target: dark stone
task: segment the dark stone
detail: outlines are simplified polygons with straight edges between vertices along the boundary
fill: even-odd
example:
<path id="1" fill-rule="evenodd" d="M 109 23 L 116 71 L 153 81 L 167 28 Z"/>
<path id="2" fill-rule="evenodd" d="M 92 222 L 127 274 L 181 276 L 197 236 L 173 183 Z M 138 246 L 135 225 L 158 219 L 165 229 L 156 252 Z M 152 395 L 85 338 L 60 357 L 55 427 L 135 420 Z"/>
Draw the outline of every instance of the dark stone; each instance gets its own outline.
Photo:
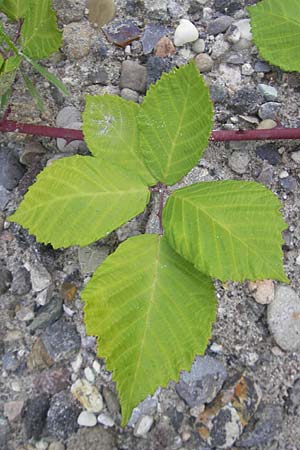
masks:
<path id="1" fill-rule="evenodd" d="M 263 165 L 258 177 L 257 176 L 257 181 L 267 186 L 270 185 L 273 180 L 274 172 L 274 170 L 272 166 L 267 163 L 269 162 L 265 161 L 264 161 Z"/>
<path id="2" fill-rule="evenodd" d="M 154 83 L 161 78 L 162 74 L 170 71 L 174 65 L 171 59 L 172 58 L 161 58 L 156 56 L 152 56 L 148 58 L 147 67 L 148 71 L 147 80 L 147 88 L 148 88 L 150 84 Z"/>
<path id="3" fill-rule="evenodd" d="M 65 368 L 58 368 L 60 369 L 46 370 L 38 374 L 34 382 L 37 391 L 52 395 L 56 394 L 62 391 L 67 388 L 70 383 L 70 375 L 69 371 Z"/>
<path id="4" fill-rule="evenodd" d="M 115 435 L 110 431 L 103 428 L 105 427 L 99 426 L 89 429 L 85 428 L 81 428 L 78 432 L 69 438 L 67 442 L 67 450 L 81 450 L 85 449 L 92 450 L 113 450 L 116 445 L 116 440 Z"/>
<path id="5" fill-rule="evenodd" d="M 0 448 L 3 450 L 8 450 L 7 443 L 8 442 L 9 434 L 10 429 L 8 421 L 4 418 L 0 417 Z"/>
<path id="6" fill-rule="evenodd" d="M 14 274 L 11 289 L 13 294 L 20 295 L 26 295 L 31 289 L 31 283 L 30 274 L 28 270 L 24 267 L 20 267 Z"/>
<path id="7" fill-rule="evenodd" d="M 257 157 L 263 160 L 265 160 L 270 164 L 274 166 L 278 165 L 281 161 L 281 157 L 273 143 L 268 143 L 257 147 L 256 152 Z"/>
<path id="8" fill-rule="evenodd" d="M 254 70 L 257 72 L 267 73 L 271 71 L 272 70 L 270 66 L 270 65 L 263 61 L 257 61 L 254 66 Z"/>
<path id="9" fill-rule="evenodd" d="M 50 405 L 50 401 L 48 395 L 43 394 L 28 400 L 26 404 L 25 411 L 25 417 L 24 421 L 27 438 L 39 439 L 45 425 L 47 413 Z"/>
<path id="10" fill-rule="evenodd" d="M 203 9 L 203 6 L 198 3 L 197 0 L 191 0 L 189 4 L 189 8 L 188 13 L 190 15 L 198 14 L 202 13 Z"/>
<path id="11" fill-rule="evenodd" d="M 281 187 L 286 191 L 289 192 L 293 192 L 296 190 L 297 186 L 297 182 L 295 178 L 291 176 L 289 176 L 280 180 Z"/>
<path id="12" fill-rule="evenodd" d="M 283 413 L 281 407 L 276 405 L 261 405 L 258 409 L 250 423 L 249 423 L 240 439 L 236 442 L 236 446 L 245 448 L 254 447 L 260 445 L 265 444 L 272 440 L 276 438 L 276 436 L 280 431 L 282 427 Z"/>
<path id="13" fill-rule="evenodd" d="M 233 14 L 237 11 L 242 8 L 241 2 L 237 0 L 215 0 L 214 4 L 215 10 L 220 12 L 224 14 Z"/>
<path id="14" fill-rule="evenodd" d="M 149 54 L 155 47 L 155 46 L 160 39 L 168 34 L 169 30 L 168 28 L 163 25 L 155 24 L 156 23 L 151 23 L 147 25 L 146 24 L 145 30 L 141 38 L 141 40 L 143 48 L 143 53 L 145 54 Z"/>
<path id="15" fill-rule="evenodd" d="M 48 354 L 54 362 L 62 361 L 75 355 L 79 351 L 81 344 L 81 339 L 74 325 L 64 319 L 60 319 L 47 327 L 43 334 L 41 335 L 41 339 Z"/>
<path id="16" fill-rule="evenodd" d="M 11 272 L 7 269 L 3 267 L 4 268 L 0 268 L 0 295 L 4 294 L 9 288 L 11 284 L 12 280 L 12 276 Z"/>
<path id="17" fill-rule="evenodd" d="M 23 176 L 25 172 L 25 168 L 20 164 L 17 158 L 13 152 L 9 149 L 3 148 L 5 149 L 0 149 L 0 186 L 3 186 L 5 189 L 10 190 L 14 189 L 18 184 L 20 180 Z"/>
<path id="18" fill-rule="evenodd" d="M 215 103 L 221 103 L 226 99 L 227 95 L 228 95 L 227 90 L 224 86 L 218 84 L 214 84 L 209 87 L 210 92 L 210 96 L 211 100 Z"/>
<path id="19" fill-rule="evenodd" d="M 74 433 L 78 430 L 78 426 L 77 419 L 80 413 L 80 409 L 70 395 L 63 391 L 53 396 L 51 400 L 50 407 L 47 414 L 47 429 L 50 435 L 55 437 L 58 439 L 67 439 L 70 435 Z M 84 448 L 90 448 L 88 447 L 81 447 Z"/>
<path id="20" fill-rule="evenodd" d="M 2 186 L 0 186 L 0 210 L 4 210 L 10 198 L 11 193 L 6 189 Z"/>
<path id="21" fill-rule="evenodd" d="M 257 111 L 259 106 L 263 101 L 263 96 L 256 90 L 246 88 L 242 88 L 234 94 L 230 101 L 230 104 L 235 112 L 239 114 L 255 114 Z"/>
<path id="22" fill-rule="evenodd" d="M 8 352 L 6 353 L 5 353 L 2 359 L 3 369 L 7 371 L 15 372 L 19 367 L 20 365 L 20 361 L 19 361 L 15 352 Z"/>
<path id="23" fill-rule="evenodd" d="M 125 19 L 120 20 L 117 18 L 111 22 L 103 27 L 102 29 L 106 36 L 109 41 L 119 46 L 124 48 L 133 41 L 140 38 L 141 34 L 140 30 L 133 21 L 129 20 L 123 20 Z"/>
<path id="24" fill-rule="evenodd" d="M 129 88 L 138 92 L 144 93 L 146 89 L 147 75 L 147 68 L 133 61 L 127 60 L 122 63 L 120 82 L 120 88 Z"/>
<path id="25" fill-rule="evenodd" d="M 209 23 L 207 28 L 208 34 L 212 35 L 216 35 L 222 33 L 224 33 L 229 27 L 232 24 L 233 20 L 231 17 L 224 15 L 225 16 L 221 16 L 214 20 Z"/>
<path id="26" fill-rule="evenodd" d="M 56 321 L 61 317 L 63 312 L 62 301 L 59 297 L 53 296 L 49 303 L 39 309 L 37 314 L 30 326 L 30 330 L 33 331 L 40 328 L 44 328 L 49 325 Z"/>
<path id="27" fill-rule="evenodd" d="M 108 75 L 105 69 L 101 69 L 101 68 L 96 71 L 91 73 L 90 73 L 88 78 L 90 83 L 95 84 L 106 85 L 108 82 Z"/>
<path id="28" fill-rule="evenodd" d="M 260 106 L 258 113 L 259 117 L 263 120 L 267 119 L 271 119 L 275 121 L 277 120 L 279 112 L 280 112 L 281 104 L 276 102 L 266 102 Z"/>

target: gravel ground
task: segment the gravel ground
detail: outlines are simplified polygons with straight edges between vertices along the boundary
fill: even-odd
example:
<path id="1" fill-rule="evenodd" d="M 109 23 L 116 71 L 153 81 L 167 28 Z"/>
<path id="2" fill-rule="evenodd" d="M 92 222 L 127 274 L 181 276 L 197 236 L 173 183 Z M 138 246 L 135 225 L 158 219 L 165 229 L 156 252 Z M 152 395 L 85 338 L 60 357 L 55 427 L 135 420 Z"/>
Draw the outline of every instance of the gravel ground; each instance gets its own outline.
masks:
<path id="1" fill-rule="evenodd" d="M 50 158 L 88 151 L 83 143 L 58 141 L 9 134 L 0 136 L 0 308 L 2 317 L 0 330 L 0 449 L 136 450 L 201 450 L 219 448 L 262 450 L 300 450 L 300 301 L 298 296 L 300 268 L 300 149 L 297 142 L 266 142 L 211 144 L 200 162 L 180 184 L 186 185 L 196 181 L 225 179 L 256 180 L 270 188 L 282 201 L 282 210 L 289 227 L 284 233 L 284 264 L 291 285 L 285 286 L 269 281 L 258 283 L 216 283 L 218 302 L 218 318 L 205 356 L 196 358 L 191 372 L 182 374 L 179 383 L 170 382 L 168 389 L 160 389 L 136 408 L 126 429 L 120 428 L 120 407 L 114 386 L 102 360 L 96 358 L 95 338 L 85 336 L 80 291 L 97 265 L 126 238 L 145 231 L 154 232 L 157 228 L 155 209 L 144 214 L 102 240 L 84 249 L 54 250 L 38 243 L 20 227 L 5 221 L 6 216 L 15 210 L 27 188 Z M 246 7 L 257 1 L 237 0 L 117 0 L 115 18 L 106 28 L 106 34 L 89 23 L 86 0 L 54 0 L 60 26 L 63 31 L 63 49 L 44 64 L 64 81 L 71 93 L 67 99 L 37 75 L 31 74 L 46 103 L 46 111 L 41 115 L 17 78 L 10 118 L 26 122 L 80 128 L 85 95 L 111 93 L 139 102 L 150 84 L 175 65 L 179 66 L 194 58 L 210 89 L 215 108 L 215 129 L 248 129 L 274 126 L 274 118 L 284 126 L 300 127 L 300 75 L 285 73 L 261 60 L 251 38 Z M 124 47 L 117 46 L 106 38 L 126 23 L 132 38 L 140 37 Z M 195 25 L 200 38 L 196 41 L 179 45 L 196 31 L 186 21 L 173 37 L 182 17 Z M 103 2 L 102 15 L 111 13 L 107 1 Z"/>

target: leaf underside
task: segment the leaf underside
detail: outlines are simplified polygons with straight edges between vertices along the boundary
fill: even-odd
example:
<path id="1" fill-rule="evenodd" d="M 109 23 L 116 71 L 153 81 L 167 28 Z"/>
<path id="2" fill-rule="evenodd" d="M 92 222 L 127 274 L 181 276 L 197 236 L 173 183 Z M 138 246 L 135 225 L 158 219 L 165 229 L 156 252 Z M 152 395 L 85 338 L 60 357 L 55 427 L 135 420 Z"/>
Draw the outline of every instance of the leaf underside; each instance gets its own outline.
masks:
<path id="1" fill-rule="evenodd" d="M 98 355 L 106 359 L 106 367 L 113 372 L 113 379 L 116 381 L 122 408 L 122 426 L 127 423 L 135 406 L 149 394 L 153 394 L 158 386 L 166 386 L 170 380 L 178 380 L 180 370 L 189 370 L 195 355 L 204 353 L 211 331 L 211 327 L 215 317 L 216 304 L 212 280 L 198 271 L 171 249 L 165 238 L 157 235 L 143 235 L 131 238 L 119 246 L 115 253 L 109 256 L 96 271 L 82 293 L 85 304 L 85 321 L 88 334 L 98 336 Z"/>
<path id="2" fill-rule="evenodd" d="M 279 201 L 273 193 L 263 186 L 254 182 L 228 181 L 202 182 L 189 187 L 177 190 L 169 198 L 163 214 L 163 224 L 166 236 L 171 246 L 199 270 L 223 281 L 229 280 L 238 281 L 264 279 L 274 279 L 285 282 L 289 282 L 283 270 L 282 231 L 288 227 L 282 217 L 279 210 L 281 206 Z"/>
<path id="3" fill-rule="evenodd" d="M 163 75 L 157 83 L 150 87 L 141 106 L 138 121 L 140 133 L 140 146 L 146 164 L 153 176 L 161 182 L 170 185 L 176 183 L 193 168 L 200 158 L 207 145 L 212 128 L 213 112 L 208 90 L 195 64 L 192 62 L 187 65 Z"/>
<path id="4" fill-rule="evenodd" d="M 40 243 L 51 243 L 54 248 L 65 247 L 73 245 L 85 246 L 103 237 L 144 210 L 149 198 L 149 191 L 140 180 L 113 166 L 108 163 L 93 157 L 83 156 L 74 156 L 55 161 L 37 177 L 37 182 L 30 187 L 28 192 L 17 210 L 9 219 L 18 223 L 35 235 Z"/>
<path id="5" fill-rule="evenodd" d="M 248 8 L 251 18 L 251 26 L 254 41 L 259 50 L 261 56 L 270 63 L 278 66 L 287 71 L 300 71 L 300 4 L 299 0 L 264 0 L 257 4 Z"/>
<path id="6" fill-rule="evenodd" d="M 147 185 L 154 185 L 156 181 L 144 164 L 142 155 L 140 154 L 137 124 L 137 116 L 139 109 L 139 105 L 116 96 L 106 95 L 100 96 L 87 96 L 85 110 L 83 114 L 83 131 L 86 143 L 93 155 L 104 159 L 138 175 Z"/>
<path id="7" fill-rule="evenodd" d="M 60 48 L 62 40 L 61 33 L 57 28 L 56 16 L 54 11 L 52 8 L 52 0 L 30 0 L 21 32 L 22 51 L 28 56 L 32 58 L 39 59 L 47 57 Z"/>

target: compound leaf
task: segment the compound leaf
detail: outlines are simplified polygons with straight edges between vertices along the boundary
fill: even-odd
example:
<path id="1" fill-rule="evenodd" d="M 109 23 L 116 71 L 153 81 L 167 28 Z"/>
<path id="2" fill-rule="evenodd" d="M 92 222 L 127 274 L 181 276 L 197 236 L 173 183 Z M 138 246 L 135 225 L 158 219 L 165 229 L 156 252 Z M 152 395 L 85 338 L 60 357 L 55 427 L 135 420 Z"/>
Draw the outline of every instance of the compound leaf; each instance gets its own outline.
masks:
<path id="1" fill-rule="evenodd" d="M 204 353 L 211 331 L 211 327 L 215 317 L 216 304 L 212 280 L 198 271 L 171 249 L 165 238 L 157 235 L 144 235 L 131 238 L 119 246 L 115 253 L 109 256 L 96 271 L 82 293 L 85 304 L 85 321 L 88 334 L 98 336 L 98 355 L 106 359 L 106 367 L 113 372 L 113 379 L 116 381 L 122 408 L 122 425 L 128 422 L 133 408 L 149 394 L 153 394 L 158 386 L 166 386 L 169 380 L 178 380 L 180 370 L 189 370 L 195 354 Z"/>
<path id="2" fill-rule="evenodd" d="M 230 280 L 238 281 L 264 279 L 275 279 L 285 282 L 289 282 L 283 271 L 282 260 L 283 256 L 281 247 L 283 243 L 282 232 L 287 226 L 282 217 L 279 210 L 281 206 L 279 201 L 273 193 L 263 186 L 254 182 L 226 181 L 218 182 L 205 182 L 175 191 L 169 198 L 163 214 L 163 224 L 167 239 L 173 248 L 185 258 L 196 266 L 199 270 L 223 281 Z"/>
<path id="3" fill-rule="evenodd" d="M 264 0 L 248 8 L 251 18 L 251 24 L 253 39 L 262 57 L 271 63 L 278 66 L 287 71 L 300 71 L 300 4 L 299 0 Z"/>
<path id="4" fill-rule="evenodd" d="M 26 13 L 29 4 L 29 0 L 3 0 L 0 4 L 0 10 L 10 18 L 14 20 L 17 20 L 24 17 Z"/>
<path id="5" fill-rule="evenodd" d="M 51 243 L 54 248 L 76 245 L 84 246 L 103 237 L 144 210 L 149 198 L 149 191 L 140 180 L 113 166 L 106 162 L 87 156 L 74 156 L 55 161 L 38 175 L 36 183 L 30 187 L 18 209 L 9 219 L 18 223 L 35 235 L 40 242 Z"/>
<path id="6" fill-rule="evenodd" d="M 56 16 L 54 11 L 52 8 L 52 0 L 30 0 L 21 32 L 22 51 L 28 56 L 32 58 L 39 59 L 47 57 L 60 48 L 62 40 L 61 33 L 57 28 Z"/>
<path id="7" fill-rule="evenodd" d="M 92 96 L 88 95 L 86 98 L 86 106 L 83 115 L 83 130 L 86 142 L 90 150 L 94 156 L 98 156 L 136 174 L 149 185 L 154 185 L 156 181 L 144 164 L 142 155 L 139 149 L 139 145 L 137 125 L 137 115 L 139 110 L 139 106 L 133 102 L 127 101 L 117 96 L 108 95 L 98 96 Z"/>
<path id="8" fill-rule="evenodd" d="M 168 185 L 172 185 L 178 181 L 193 168 L 200 158 L 207 145 L 212 128 L 212 120 L 213 116 L 212 105 L 209 98 L 209 92 L 194 62 L 192 62 L 178 69 L 173 69 L 169 74 L 164 74 L 158 82 L 150 87 L 141 106 L 138 119 L 140 134 L 140 147 L 144 157 L 145 163 L 155 178 Z"/>

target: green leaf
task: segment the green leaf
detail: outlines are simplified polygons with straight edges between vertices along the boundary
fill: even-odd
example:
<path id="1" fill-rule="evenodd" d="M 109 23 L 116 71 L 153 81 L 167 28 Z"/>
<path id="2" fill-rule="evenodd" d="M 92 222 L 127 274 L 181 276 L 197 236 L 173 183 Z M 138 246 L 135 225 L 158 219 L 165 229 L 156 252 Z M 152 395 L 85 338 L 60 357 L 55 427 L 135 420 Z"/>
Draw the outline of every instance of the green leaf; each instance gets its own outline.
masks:
<path id="1" fill-rule="evenodd" d="M 82 293 L 85 304 L 85 321 L 88 334 L 98 336 L 98 356 L 106 358 L 106 367 L 113 372 L 113 380 L 116 381 L 122 408 L 122 426 L 128 422 L 133 408 L 149 394 L 153 394 L 158 386 L 166 386 L 170 380 L 178 380 L 180 370 L 189 370 L 195 355 L 204 353 L 211 331 L 212 324 L 215 319 L 216 304 L 212 280 L 201 273 L 172 250 L 164 237 L 156 235 L 143 235 L 128 239 L 110 256 L 98 268 Z"/>
<path id="2" fill-rule="evenodd" d="M 22 51 L 28 56 L 32 58 L 39 59 L 47 57 L 60 48 L 62 39 L 61 33 L 57 28 L 56 15 L 52 8 L 52 0 L 30 0 L 28 9 L 22 28 L 21 33 Z"/>
<path id="3" fill-rule="evenodd" d="M 23 78 L 25 84 L 31 96 L 32 96 L 36 103 L 38 109 L 42 112 L 45 110 L 44 104 L 38 92 L 33 83 L 28 76 L 21 71 L 21 74 Z"/>
<path id="4" fill-rule="evenodd" d="M 3 112 L 7 106 L 9 102 L 9 100 L 12 94 L 12 90 L 10 87 L 4 94 L 0 94 L 0 112 Z M 0 88 L 0 93 L 1 91 L 1 87 Z M 1 81 L 0 84 L 1 85 Z"/>
<path id="5" fill-rule="evenodd" d="M 30 187 L 24 199 L 17 210 L 9 219 L 18 223 L 35 235 L 38 241 L 45 243 L 51 243 L 54 248 L 76 245 L 85 246 L 103 237 L 144 210 L 149 198 L 149 191 L 140 180 L 113 166 L 106 162 L 87 156 L 74 156 L 55 161 L 38 175 L 36 183 Z"/>
<path id="6" fill-rule="evenodd" d="M 68 96 L 70 94 L 69 93 L 67 89 L 62 82 L 46 69 L 35 61 L 24 54 L 21 55 L 36 69 L 37 73 L 38 72 L 52 84 L 58 88 L 64 95 Z"/>
<path id="7" fill-rule="evenodd" d="M 94 156 L 98 156 L 138 175 L 147 185 L 154 185 L 156 181 L 145 166 L 139 147 L 137 124 L 137 115 L 139 110 L 139 106 L 133 102 L 127 101 L 117 96 L 106 95 L 100 96 L 92 96 L 88 95 L 86 98 L 86 106 L 83 115 L 83 130 L 86 142 L 90 150 Z"/>
<path id="8" fill-rule="evenodd" d="M 5 64 L 3 70 L 4 73 L 7 73 L 15 71 L 18 69 L 21 63 L 21 58 L 17 55 L 16 55 L 9 57 L 5 62 Z"/>
<path id="9" fill-rule="evenodd" d="M 300 4 L 299 0 L 263 0 L 257 4 L 248 8 L 251 18 L 251 24 L 253 39 L 262 57 L 270 63 L 278 66 L 287 71 L 300 71 Z"/>
<path id="10" fill-rule="evenodd" d="M 25 15 L 29 4 L 29 0 L 5 0 L 0 3 L 0 10 L 10 18 L 14 20 L 21 19 L 19 18 L 24 18 Z"/>
<path id="11" fill-rule="evenodd" d="M 254 182 L 226 181 L 218 182 L 203 182 L 176 191 L 170 196 L 163 214 L 163 224 L 167 239 L 173 248 L 186 259 L 195 265 L 199 270 L 223 281 L 230 280 L 236 281 L 266 279 L 275 279 L 285 282 L 289 282 L 283 270 L 282 261 L 283 256 L 281 247 L 283 243 L 282 232 L 287 227 L 280 213 L 280 202 L 274 194 L 263 186 Z"/>
<path id="12" fill-rule="evenodd" d="M 10 57 L 2 63 L 0 74 L 0 96 L 5 98 L 3 99 L 5 102 L 6 95 L 9 91 L 14 82 L 16 75 L 17 70 L 20 65 L 21 61 L 20 57 L 16 55 Z"/>
<path id="13" fill-rule="evenodd" d="M 141 107 L 138 119 L 140 134 L 140 147 L 147 166 L 155 178 L 168 185 L 176 183 L 193 168 L 200 158 L 207 145 L 212 128 L 213 109 L 209 97 L 209 92 L 195 64 L 192 62 L 180 68 L 172 70 L 169 74 L 165 74 L 155 85 L 151 85 Z"/>

